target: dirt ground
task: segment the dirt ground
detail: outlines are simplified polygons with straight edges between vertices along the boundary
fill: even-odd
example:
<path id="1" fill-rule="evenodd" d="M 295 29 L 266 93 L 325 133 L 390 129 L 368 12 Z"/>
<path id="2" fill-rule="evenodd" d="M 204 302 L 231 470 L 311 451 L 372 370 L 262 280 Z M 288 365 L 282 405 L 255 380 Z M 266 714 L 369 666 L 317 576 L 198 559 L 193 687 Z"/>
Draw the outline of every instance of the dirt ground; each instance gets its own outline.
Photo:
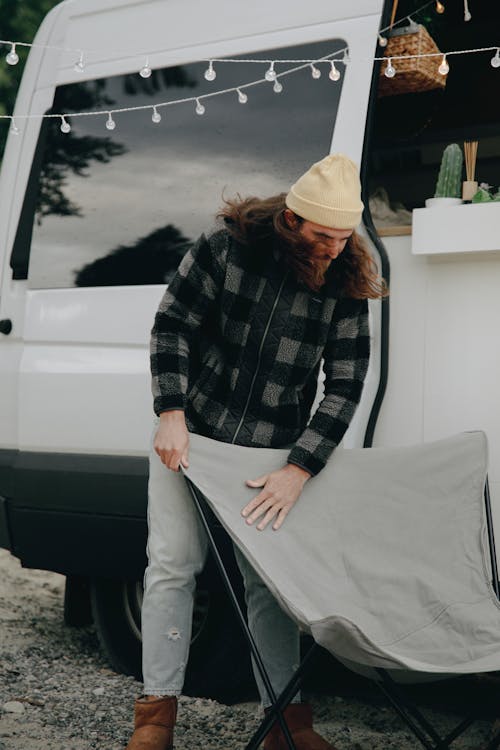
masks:
<path id="1" fill-rule="evenodd" d="M 93 627 L 76 629 L 65 626 L 63 620 L 64 577 L 56 574 L 24 569 L 6 550 L 0 550 L 0 750 L 123 750 L 130 736 L 133 700 L 142 687 L 134 679 L 112 671 L 100 651 Z M 346 671 L 334 675 L 335 693 L 317 691 L 310 697 L 314 710 L 316 728 L 339 750 L 411 750 L 422 747 L 370 682 L 359 679 Z M 210 700 L 183 697 L 180 702 L 175 750 L 230 750 L 243 749 L 256 726 L 261 711 L 256 701 L 226 706 Z M 482 705 L 484 700 L 500 694 L 499 685 L 474 678 L 411 688 L 421 709 L 436 722 L 440 731 L 446 732 L 465 715 L 473 704 Z M 465 736 L 454 743 L 451 748 L 466 750 L 480 747 L 488 736 L 494 711 L 490 710 Z"/>

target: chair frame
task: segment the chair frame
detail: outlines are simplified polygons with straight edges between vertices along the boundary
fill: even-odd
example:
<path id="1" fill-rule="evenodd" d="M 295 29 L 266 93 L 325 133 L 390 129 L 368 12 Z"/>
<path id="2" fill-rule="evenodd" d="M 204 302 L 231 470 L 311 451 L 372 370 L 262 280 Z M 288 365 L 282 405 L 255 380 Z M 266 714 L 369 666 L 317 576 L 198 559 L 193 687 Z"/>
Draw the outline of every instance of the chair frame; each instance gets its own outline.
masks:
<path id="1" fill-rule="evenodd" d="M 210 526 L 210 512 L 206 505 L 207 501 L 205 497 L 192 481 L 184 475 L 196 509 L 208 538 L 209 547 L 255 662 L 272 703 L 268 711 L 246 746 L 244 750 L 257 750 L 275 722 L 279 722 L 289 750 L 297 750 L 294 743 L 284 717 L 283 712 L 302 684 L 304 675 L 315 653 L 319 648 L 315 642 L 305 655 L 290 681 L 279 696 L 275 694 L 268 675 L 230 580 Z M 476 715 L 472 714 L 465 718 L 444 737 L 439 734 L 401 687 L 384 668 L 373 668 L 378 676 L 375 683 L 392 707 L 426 750 L 450 750 L 451 744 L 467 730 L 477 719 Z M 492 582 L 496 596 L 500 601 L 500 591 L 488 478 L 486 478 L 484 493 Z M 494 750 L 500 746 L 500 731 L 498 731 L 481 750 Z"/>

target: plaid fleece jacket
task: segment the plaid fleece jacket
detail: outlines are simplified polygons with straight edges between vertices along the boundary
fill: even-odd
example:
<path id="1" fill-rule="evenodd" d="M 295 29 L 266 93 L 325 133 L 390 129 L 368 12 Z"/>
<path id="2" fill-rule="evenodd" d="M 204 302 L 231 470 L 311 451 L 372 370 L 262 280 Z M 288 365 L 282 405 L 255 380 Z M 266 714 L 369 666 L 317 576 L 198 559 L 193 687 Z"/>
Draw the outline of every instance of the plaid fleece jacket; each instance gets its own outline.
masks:
<path id="1" fill-rule="evenodd" d="M 251 247 L 239 244 L 225 228 L 207 237 L 203 235 L 185 256 L 163 297 L 156 315 L 151 340 L 151 366 L 155 413 L 176 409 L 184 409 L 188 430 L 220 441 L 256 447 L 291 447 L 288 461 L 304 468 L 313 475 L 321 470 L 348 427 L 360 398 L 369 358 L 368 301 L 342 297 L 336 288 L 331 266 L 327 274 L 327 282 L 317 294 L 300 285 L 273 246 Z M 322 357 L 325 376 L 325 394 L 315 414 L 310 417 Z"/>

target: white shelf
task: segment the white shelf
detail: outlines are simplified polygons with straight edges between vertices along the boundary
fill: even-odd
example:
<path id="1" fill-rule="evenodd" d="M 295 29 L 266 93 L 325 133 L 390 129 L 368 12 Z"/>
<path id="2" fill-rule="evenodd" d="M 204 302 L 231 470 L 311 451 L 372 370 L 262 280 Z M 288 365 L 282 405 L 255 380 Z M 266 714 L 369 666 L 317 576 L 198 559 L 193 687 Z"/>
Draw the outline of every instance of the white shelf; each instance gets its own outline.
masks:
<path id="1" fill-rule="evenodd" d="M 465 204 L 449 206 L 414 209 L 412 217 L 412 253 L 416 255 L 429 255 L 462 253 L 495 252 L 500 251 L 500 202 L 494 202 L 483 204 Z"/>

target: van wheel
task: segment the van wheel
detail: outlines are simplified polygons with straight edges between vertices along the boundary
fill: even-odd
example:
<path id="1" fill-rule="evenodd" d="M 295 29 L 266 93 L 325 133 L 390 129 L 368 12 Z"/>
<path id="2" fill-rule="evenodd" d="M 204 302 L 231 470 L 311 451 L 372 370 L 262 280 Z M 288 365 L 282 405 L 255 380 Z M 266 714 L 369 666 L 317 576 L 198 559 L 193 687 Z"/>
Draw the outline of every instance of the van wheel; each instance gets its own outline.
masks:
<path id="1" fill-rule="evenodd" d="M 225 703 L 234 703 L 252 694 L 252 682 L 250 661 L 245 644 L 226 594 L 222 591 L 211 592 L 198 586 L 195 597 L 190 653 L 185 675 L 184 694 L 212 698 Z M 104 579 L 94 579 L 90 587 L 92 613 L 100 644 L 111 664 L 116 670 L 142 681 L 140 617 L 143 591 L 141 580 L 136 582 Z"/>

